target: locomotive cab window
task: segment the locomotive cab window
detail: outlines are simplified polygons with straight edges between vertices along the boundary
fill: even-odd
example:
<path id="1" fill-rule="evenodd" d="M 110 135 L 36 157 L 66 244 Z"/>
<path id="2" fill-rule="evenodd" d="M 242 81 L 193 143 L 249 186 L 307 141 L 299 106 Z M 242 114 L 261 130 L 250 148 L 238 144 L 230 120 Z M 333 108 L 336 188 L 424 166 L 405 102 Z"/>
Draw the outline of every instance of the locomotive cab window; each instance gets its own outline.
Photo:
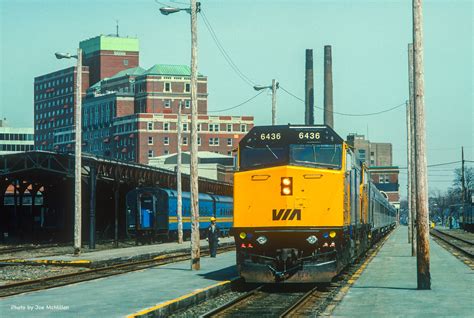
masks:
<path id="1" fill-rule="evenodd" d="M 290 163 L 299 165 L 314 166 L 331 169 L 341 169 L 342 159 L 342 145 L 338 144 L 295 144 L 290 146 Z"/>
<path id="2" fill-rule="evenodd" d="M 260 167 L 270 166 L 274 166 L 286 163 L 288 159 L 287 158 L 287 148 L 282 147 L 278 147 L 266 145 L 265 147 L 252 147 L 248 146 L 241 148 L 240 155 L 240 169 L 246 169 Z"/>

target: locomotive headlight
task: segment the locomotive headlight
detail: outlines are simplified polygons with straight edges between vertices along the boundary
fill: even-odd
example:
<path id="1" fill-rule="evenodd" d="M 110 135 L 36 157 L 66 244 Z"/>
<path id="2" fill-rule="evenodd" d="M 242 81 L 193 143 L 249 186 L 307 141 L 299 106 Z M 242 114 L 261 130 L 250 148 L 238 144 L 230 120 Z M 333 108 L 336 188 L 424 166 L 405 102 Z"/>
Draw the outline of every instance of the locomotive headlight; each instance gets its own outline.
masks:
<path id="1" fill-rule="evenodd" d="M 331 231 L 329 234 L 330 237 L 332 238 L 336 237 L 336 232 L 335 231 Z"/>
<path id="2" fill-rule="evenodd" d="M 291 185 L 291 179 L 286 177 L 284 178 L 282 178 L 282 185 L 287 186 Z"/>
<path id="3" fill-rule="evenodd" d="M 292 177 L 282 177 L 281 180 L 281 195 L 292 195 L 293 190 Z"/>
<path id="4" fill-rule="evenodd" d="M 241 239 L 245 239 L 247 236 L 245 232 L 241 232 L 239 236 Z"/>
<path id="5" fill-rule="evenodd" d="M 259 236 L 256 241 L 261 245 L 265 244 L 267 242 L 267 238 L 264 236 Z"/>
<path id="6" fill-rule="evenodd" d="M 315 244 L 317 241 L 318 240 L 316 236 L 312 235 L 310 236 L 306 239 L 308 242 L 308 243 L 313 244 Z"/>

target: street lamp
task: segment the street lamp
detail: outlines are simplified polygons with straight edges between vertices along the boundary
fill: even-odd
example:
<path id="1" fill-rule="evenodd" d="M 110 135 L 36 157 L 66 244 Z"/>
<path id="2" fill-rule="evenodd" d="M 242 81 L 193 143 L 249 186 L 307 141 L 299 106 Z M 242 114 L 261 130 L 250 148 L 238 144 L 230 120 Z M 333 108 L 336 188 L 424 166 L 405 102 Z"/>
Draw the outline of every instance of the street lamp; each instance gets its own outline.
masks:
<path id="1" fill-rule="evenodd" d="M 271 89 L 272 91 L 272 125 L 276 125 L 276 91 L 279 87 L 279 83 L 274 79 L 272 81 L 272 85 L 266 86 L 259 85 L 255 85 L 253 88 L 257 91 L 259 91 L 265 89 Z"/>
<path id="2" fill-rule="evenodd" d="M 77 55 L 72 55 L 68 53 L 55 53 L 56 59 L 62 59 L 64 58 L 69 59 L 73 58 L 77 59 L 76 76 L 76 97 L 75 120 L 75 199 L 74 222 L 74 255 L 79 255 L 81 251 L 81 232 L 82 212 L 81 201 L 82 197 L 81 192 L 81 147 L 82 143 L 81 138 L 82 131 L 81 122 L 82 124 L 81 115 L 81 111 L 82 97 L 81 93 L 82 83 L 82 49 L 78 47 Z"/>
<path id="3" fill-rule="evenodd" d="M 198 147 L 197 142 L 198 138 L 197 129 L 197 113 L 198 109 L 197 90 L 197 14 L 200 10 L 200 3 L 195 0 L 191 0 L 191 6 L 187 8 L 164 7 L 160 8 L 160 12 L 164 15 L 168 15 L 177 12 L 184 11 L 190 14 L 191 18 L 191 88 L 191 160 L 190 164 L 191 194 L 191 220 L 192 224 L 191 231 L 191 269 L 196 270 L 200 270 L 200 249 L 199 220 L 198 197 Z"/>

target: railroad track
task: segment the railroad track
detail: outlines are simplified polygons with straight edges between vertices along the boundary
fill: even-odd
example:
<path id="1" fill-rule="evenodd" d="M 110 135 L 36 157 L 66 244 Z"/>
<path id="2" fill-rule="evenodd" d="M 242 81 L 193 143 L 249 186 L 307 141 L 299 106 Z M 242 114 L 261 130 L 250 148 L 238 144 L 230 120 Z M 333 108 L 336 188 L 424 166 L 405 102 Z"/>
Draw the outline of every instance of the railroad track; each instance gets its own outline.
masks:
<path id="1" fill-rule="evenodd" d="M 139 261 L 123 264 L 114 265 L 95 269 L 89 269 L 84 271 L 73 273 L 58 275 L 29 281 L 25 281 L 4 285 L 0 285 L 0 298 L 6 297 L 22 293 L 41 290 L 68 285 L 70 284 L 92 280 L 144 269 L 190 259 L 190 253 L 186 251 L 181 253 L 159 256 L 152 259 Z M 218 252 L 227 252 L 235 249 L 235 246 L 226 246 L 218 249 Z M 208 250 L 203 250 L 201 254 L 205 255 L 209 254 Z"/>
<path id="2" fill-rule="evenodd" d="M 331 283 L 319 284 L 268 285 L 263 285 L 253 288 L 232 300 L 223 304 L 215 303 L 212 310 L 204 313 L 199 317 L 309 317 L 330 316 L 334 308 L 342 299 L 349 288 L 358 278 L 369 262 L 373 259 L 384 243 L 388 238 L 388 236 L 378 243 L 370 249 L 366 255 L 361 257 L 358 261 L 350 265 L 339 274 Z"/>
<path id="3" fill-rule="evenodd" d="M 430 234 L 448 245 L 452 248 L 460 252 L 465 256 L 469 258 L 471 261 L 474 260 L 474 242 L 462 238 L 458 236 L 434 229 L 430 229 Z"/>
<path id="4" fill-rule="evenodd" d="M 46 245 L 26 246 L 20 246 L 8 247 L 0 248 L 0 255 L 26 251 L 38 250 L 48 248 L 57 247 L 62 245 L 56 244 L 46 244 Z"/>
<path id="5" fill-rule="evenodd" d="M 303 291 L 301 287 L 298 287 L 286 285 L 279 286 L 269 285 L 262 285 L 227 303 L 222 306 L 211 311 L 201 316 L 202 317 L 253 317 L 265 313 L 265 315 L 275 317 L 286 317 L 286 313 L 299 304 L 305 298 L 307 293 Z"/>

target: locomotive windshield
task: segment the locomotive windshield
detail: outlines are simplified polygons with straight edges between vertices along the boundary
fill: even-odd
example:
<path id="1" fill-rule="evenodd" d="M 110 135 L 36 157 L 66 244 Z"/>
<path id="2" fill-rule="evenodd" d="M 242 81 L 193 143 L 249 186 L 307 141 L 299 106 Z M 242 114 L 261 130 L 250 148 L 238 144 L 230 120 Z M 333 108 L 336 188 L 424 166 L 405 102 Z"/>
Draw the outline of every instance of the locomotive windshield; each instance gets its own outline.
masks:
<path id="1" fill-rule="evenodd" d="M 240 169 L 248 169 L 257 167 L 262 166 L 274 166 L 288 163 L 288 152 L 286 147 L 276 147 L 267 145 L 262 148 L 259 148 L 247 146 L 240 150 Z"/>
<path id="2" fill-rule="evenodd" d="M 290 145 L 290 162 L 299 165 L 311 166 L 318 167 L 322 167 L 332 169 L 340 169 L 342 162 L 342 145 L 338 144 L 311 144 L 307 145 L 303 144 L 297 144 L 295 145 Z"/>

